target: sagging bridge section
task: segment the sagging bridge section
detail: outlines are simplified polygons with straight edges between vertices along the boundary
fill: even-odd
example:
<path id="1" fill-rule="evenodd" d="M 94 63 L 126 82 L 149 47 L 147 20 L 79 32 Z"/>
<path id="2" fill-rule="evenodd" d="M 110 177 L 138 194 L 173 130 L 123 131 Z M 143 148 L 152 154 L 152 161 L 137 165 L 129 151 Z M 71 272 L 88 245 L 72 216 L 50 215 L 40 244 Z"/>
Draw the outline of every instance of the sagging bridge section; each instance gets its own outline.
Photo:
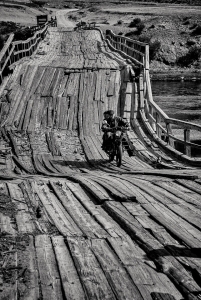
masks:
<path id="1" fill-rule="evenodd" d="M 36 40 L 30 38 L 29 45 L 19 46 L 21 42 L 7 44 L 2 55 L 1 66 L 13 68 L 13 74 L 2 79 L 0 90 L 1 95 L 0 112 L 1 128 L 0 155 L 0 203 L 1 253 L 0 262 L 2 267 L 0 293 L 7 299 L 138 299 L 150 300 L 161 299 L 201 299 L 201 263 L 200 258 L 201 240 L 200 203 L 201 187 L 199 159 L 189 156 L 192 145 L 189 134 L 190 130 L 200 130 L 199 126 L 170 118 L 153 102 L 149 73 L 148 45 L 130 40 L 107 31 L 105 36 L 97 29 L 70 31 L 66 28 L 51 27 L 47 25 L 35 33 Z M 125 150 L 121 169 L 108 162 L 106 154 L 101 150 L 101 126 L 103 110 L 114 109 L 117 114 L 130 120 L 131 126 L 126 146 L 132 151 L 128 154 Z M 184 153 L 180 153 L 174 146 L 177 138 L 174 132 L 178 127 L 184 129 Z"/>

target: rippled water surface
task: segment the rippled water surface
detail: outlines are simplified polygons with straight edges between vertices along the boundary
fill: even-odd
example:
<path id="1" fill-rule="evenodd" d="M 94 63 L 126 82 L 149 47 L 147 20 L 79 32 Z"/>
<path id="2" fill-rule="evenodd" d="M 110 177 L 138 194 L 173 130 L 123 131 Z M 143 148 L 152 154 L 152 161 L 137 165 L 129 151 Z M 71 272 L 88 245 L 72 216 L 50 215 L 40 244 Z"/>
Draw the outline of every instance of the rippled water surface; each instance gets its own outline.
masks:
<path id="1" fill-rule="evenodd" d="M 195 81 L 182 81 L 178 82 L 172 81 L 152 81 L 152 86 L 153 98 L 155 102 L 159 105 L 168 116 L 174 118 L 190 122 L 196 123 L 201 125 L 201 82 Z"/>
<path id="2" fill-rule="evenodd" d="M 201 96 L 201 82 L 193 81 L 153 81 L 151 82 L 152 86 L 152 89 L 153 95 L 158 96 L 184 96 L 192 95 L 195 96 Z"/>

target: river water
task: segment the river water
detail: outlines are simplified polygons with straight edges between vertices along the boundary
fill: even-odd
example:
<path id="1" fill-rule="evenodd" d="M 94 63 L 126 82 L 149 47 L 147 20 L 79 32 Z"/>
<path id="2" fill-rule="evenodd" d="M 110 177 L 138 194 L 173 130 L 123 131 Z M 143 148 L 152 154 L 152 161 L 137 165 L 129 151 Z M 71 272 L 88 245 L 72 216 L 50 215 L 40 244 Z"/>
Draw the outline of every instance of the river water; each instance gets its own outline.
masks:
<path id="1" fill-rule="evenodd" d="M 201 125 L 201 81 L 151 81 L 152 88 L 153 98 L 156 103 L 160 106 L 169 117 L 175 118 L 195 123 Z"/>
<path id="2" fill-rule="evenodd" d="M 152 89 L 153 95 L 158 96 L 201 96 L 201 82 L 193 81 L 152 81 Z"/>

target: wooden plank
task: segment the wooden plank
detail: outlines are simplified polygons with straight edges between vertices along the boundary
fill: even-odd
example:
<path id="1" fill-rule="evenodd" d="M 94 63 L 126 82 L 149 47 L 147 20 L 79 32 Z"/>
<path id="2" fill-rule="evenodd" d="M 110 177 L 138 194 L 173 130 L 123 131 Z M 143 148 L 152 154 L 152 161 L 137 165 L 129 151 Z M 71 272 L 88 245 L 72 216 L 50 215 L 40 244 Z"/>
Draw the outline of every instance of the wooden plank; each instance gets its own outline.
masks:
<path id="1" fill-rule="evenodd" d="M 103 177 L 93 177 L 93 180 L 97 182 L 105 188 L 109 190 L 109 191 L 113 196 L 118 198 L 121 201 L 128 201 L 135 200 L 136 198 L 132 191 L 131 191 L 124 187 L 124 186 L 120 181 L 115 179 L 115 178 L 105 176 Z M 115 185 L 115 189 L 114 187 Z"/>
<path id="2" fill-rule="evenodd" d="M 56 128 L 59 129 L 59 122 L 61 110 L 61 105 L 62 99 L 61 97 L 57 97 L 55 103 L 55 110 L 54 108 L 55 112 L 55 116 L 54 123 Z"/>
<path id="3" fill-rule="evenodd" d="M 103 102 L 105 101 L 106 95 L 106 72 L 103 68 L 103 70 L 99 70 L 99 71 L 101 75 L 101 81 L 100 96 L 100 101 Z"/>
<path id="4" fill-rule="evenodd" d="M 41 126 L 41 122 L 43 118 L 44 111 L 46 106 L 46 98 L 44 97 L 40 98 L 40 95 L 37 95 L 37 98 L 36 98 L 38 102 L 38 111 L 34 110 L 33 111 L 33 115 L 31 117 L 30 125 L 30 129 L 32 128 L 33 130 L 34 126 L 34 120 L 35 122 L 35 126 L 36 128 L 40 128 Z"/>
<path id="5" fill-rule="evenodd" d="M 80 230 L 76 225 L 72 219 L 67 213 L 61 206 L 56 199 L 51 194 L 45 186 L 37 186 L 37 191 L 35 188 L 35 193 L 37 193 L 46 210 L 52 221 L 61 233 L 65 235 L 82 235 Z M 56 201 L 54 206 L 51 200 Z"/>
<path id="6" fill-rule="evenodd" d="M 84 234 L 89 238 L 93 238 L 97 237 L 102 238 L 106 238 L 108 235 L 104 229 L 92 218 L 84 208 L 78 201 L 71 192 L 66 185 L 61 183 L 62 182 L 55 183 L 51 182 L 51 185 L 58 198 L 59 198 L 61 202 L 72 218 L 76 223 L 79 223 L 79 225 Z"/>
<path id="7" fill-rule="evenodd" d="M 172 182 L 162 182 L 161 186 L 166 189 L 167 189 L 173 193 L 174 195 L 178 195 L 178 197 L 182 199 L 186 202 L 190 203 L 198 207 L 200 207 L 201 206 L 200 199 L 200 195 L 187 188 L 182 185 L 175 183 L 177 182 L 170 181 Z"/>
<path id="8" fill-rule="evenodd" d="M 90 248 L 90 243 L 87 242 L 87 240 L 68 238 L 67 241 L 74 261 L 78 271 L 80 277 L 88 298 L 91 299 L 116 299 L 103 271 L 98 262 L 94 254 Z"/>
<path id="9" fill-rule="evenodd" d="M 29 244 L 26 248 L 26 252 L 28 255 L 28 259 L 25 255 L 29 274 L 29 281 L 27 285 L 26 283 L 26 293 L 24 293 L 24 298 L 25 300 L 29 300 L 33 299 L 34 300 L 38 300 L 40 296 L 39 283 L 39 279 L 37 267 L 36 254 L 34 244 L 34 237 L 29 235 Z"/>
<path id="10" fill-rule="evenodd" d="M 22 98 L 24 92 L 20 87 L 15 93 L 15 95 L 13 99 L 12 100 L 11 105 L 9 110 L 9 114 L 6 119 L 2 125 L 4 125 L 4 124 L 8 126 L 12 126 L 10 125 L 14 124 L 14 118 L 19 104 Z"/>
<path id="11" fill-rule="evenodd" d="M 65 97 L 69 96 L 73 96 L 74 95 L 74 91 L 75 77 L 78 75 L 74 73 L 70 73 L 65 89 L 63 96 Z"/>
<path id="12" fill-rule="evenodd" d="M 153 217 L 162 225 L 169 231 L 173 234 L 178 237 L 179 240 L 181 240 L 191 247 L 195 248 L 199 248 L 201 243 L 201 235 L 199 231 L 194 227 L 177 215 L 172 212 L 163 205 L 161 204 L 151 203 L 153 204 L 142 204 L 142 205 L 150 214 Z"/>
<path id="13" fill-rule="evenodd" d="M 73 123 L 72 129 L 75 130 L 77 130 L 78 126 L 78 108 L 79 110 L 78 103 L 79 90 L 80 78 L 80 73 L 78 73 L 77 75 L 76 73 L 75 82 L 75 87 L 74 91 L 75 97 L 74 114 Z"/>
<path id="14" fill-rule="evenodd" d="M 69 99 L 70 103 L 69 111 L 68 115 L 69 113 L 68 124 L 68 130 L 72 130 L 73 123 L 74 113 L 74 108 L 76 99 L 75 98 L 72 94 Z"/>
<path id="15" fill-rule="evenodd" d="M 84 77 L 85 77 L 84 73 L 81 73 L 80 78 L 79 87 L 78 91 L 79 89 L 78 102 L 78 125 L 79 133 L 81 140 L 83 137 L 83 132 L 82 121 L 83 123 L 82 116 L 83 103 L 84 95 L 84 90 L 85 92 L 84 85 L 85 84 Z"/>
<path id="16" fill-rule="evenodd" d="M 144 249 L 155 262 L 160 265 L 164 272 L 166 274 L 171 277 L 174 283 L 183 282 L 181 287 L 185 293 L 199 291 L 200 289 L 191 276 L 186 271 L 178 261 L 168 253 L 165 254 L 166 251 L 162 245 L 150 234 L 144 229 L 140 225 L 134 218 L 132 219 L 124 209 L 123 211 L 120 203 L 108 202 L 104 204 L 105 209 L 120 223 L 129 234 L 132 238 L 139 240 Z M 143 205 L 147 206 L 148 204 Z M 161 250 L 163 253 L 162 255 Z"/>
<path id="17" fill-rule="evenodd" d="M 21 70 L 23 67 L 23 65 L 21 64 L 17 64 L 19 65 L 15 65 L 12 76 L 10 76 L 5 88 L 5 89 L 10 91 L 11 90 L 13 89 L 14 85 L 18 82 L 20 81 L 17 80 L 20 74 L 21 74 Z"/>
<path id="18" fill-rule="evenodd" d="M 33 104 L 34 100 L 35 102 L 36 100 L 34 95 L 28 100 L 26 109 L 24 118 L 22 128 L 22 130 L 27 130 L 29 122 L 30 122 L 30 118 Z"/>
<path id="19" fill-rule="evenodd" d="M 113 72 L 110 72 L 109 84 L 107 94 L 108 98 L 109 97 L 113 96 L 115 92 L 115 81 L 116 71 L 111 71 Z"/>
<path id="20" fill-rule="evenodd" d="M 100 101 L 101 99 L 101 86 L 102 78 L 101 74 L 102 75 L 100 71 L 95 71 L 94 74 L 94 79 L 95 89 L 94 100 L 96 101 Z"/>
<path id="21" fill-rule="evenodd" d="M 51 242 L 50 238 L 46 235 L 38 235 L 35 240 L 35 244 L 37 257 L 38 266 L 39 270 L 42 293 L 43 300 L 44 299 L 48 299 L 46 300 L 53 299 L 59 299 L 63 300 L 62 290 L 61 286 L 59 273 L 57 268 L 57 264 Z"/>
<path id="22" fill-rule="evenodd" d="M 66 245 L 62 236 L 56 236 L 51 238 L 56 256 L 56 258 L 62 283 L 63 290 L 65 295 L 66 299 L 81 300 L 87 299 L 85 292 L 81 283 L 76 269 L 71 255 Z"/>
<path id="23" fill-rule="evenodd" d="M 68 110 L 67 102 L 67 98 L 65 97 L 59 97 L 59 105 L 58 118 L 59 116 L 58 124 L 58 128 L 62 129 L 66 129 L 67 128 L 67 124 L 63 122 L 66 120 L 67 116 L 67 108 Z"/>
<path id="24" fill-rule="evenodd" d="M 178 179 L 174 181 L 176 181 L 176 182 L 189 189 L 199 194 L 201 194 L 201 185 L 198 183 L 194 182 L 190 180 L 180 179 Z"/>
<path id="25" fill-rule="evenodd" d="M 45 68 L 41 66 L 38 66 L 35 74 L 33 80 L 30 90 L 30 95 L 31 95 L 35 93 L 40 83 L 45 71 Z"/>
<path id="26" fill-rule="evenodd" d="M 46 67 L 41 79 L 39 84 L 35 92 L 36 93 L 42 95 L 44 89 L 46 85 L 49 80 L 50 75 L 52 72 L 52 68 L 50 68 Z"/>
<path id="27" fill-rule="evenodd" d="M 130 278 L 127 273 L 125 269 L 122 265 L 119 260 L 111 249 L 108 245 L 105 240 L 92 239 L 92 249 L 95 255 L 106 275 L 106 277 L 109 283 L 113 288 L 113 290 L 118 300 L 119 299 L 143 299 L 138 289 L 135 284 Z"/>
<path id="28" fill-rule="evenodd" d="M 67 181 L 65 183 L 70 189 L 75 196 L 85 208 L 94 218 L 110 235 L 111 236 L 116 237 L 123 236 L 126 234 L 125 233 L 117 223 L 98 205 L 95 205 L 86 193 L 80 186 L 79 184 Z"/>
<path id="29" fill-rule="evenodd" d="M 152 183 L 138 179 L 135 178 L 131 180 L 128 178 L 125 179 L 133 184 L 133 185 L 138 187 L 147 194 L 148 194 L 151 196 L 152 196 L 160 202 L 161 202 L 166 205 L 172 203 L 179 204 L 177 197 L 176 197 L 172 194 L 164 190 L 159 187 L 154 186 Z"/>
<path id="30" fill-rule="evenodd" d="M 13 202 L 17 205 L 18 209 L 17 213 L 15 216 L 17 224 L 18 230 L 19 232 L 24 233 L 33 233 L 35 230 L 35 226 L 32 220 L 32 218 L 29 212 L 28 207 L 24 199 L 23 194 L 21 190 L 18 186 L 17 184 L 9 183 L 7 183 L 8 190 Z"/>
<path id="31" fill-rule="evenodd" d="M 47 80 L 43 90 L 42 89 L 41 96 L 42 96 L 46 97 L 51 96 L 50 91 L 50 89 L 52 82 L 55 78 L 56 68 L 49 67 L 49 75 L 48 80 Z"/>
<path id="32" fill-rule="evenodd" d="M 60 84 L 62 79 L 64 75 L 64 70 L 61 68 L 57 68 L 51 83 L 48 94 L 54 98 L 55 98 L 57 94 L 60 87 Z"/>
<path id="33" fill-rule="evenodd" d="M 36 96 L 33 102 L 32 110 L 31 113 L 28 127 L 28 131 L 30 132 L 34 131 L 38 124 L 37 123 L 37 119 L 40 112 L 40 105 L 39 107 L 40 100 L 40 96 Z"/>
<path id="34" fill-rule="evenodd" d="M 10 217 L 5 215 L 4 214 L 0 212 L 0 228 L 1 232 L 5 234 L 9 234 L 14 236 L 16 235 L 16 231 L 12 225 L 12 221 Z"/>
<path id="35" fill-rule="evenodd" d="M 65 90 L 68 80 L 68 75 L 64 75 L 61 79 L 61 81 L 59 85 L 59 88 L 57 93 L 58 97 L 67 97 L 65 96 L 64 96 Z"/>
<path id="36" fill-rule="evenodd" d="M 82 124 L 83 129 L 83 133 L 86 137 L 86 135 L 90 135 L 90 131 L 88 127 L 89 122 L 88 119 L 88 115 L 92 112 L 90 111 L 89 110 L 89 106 L 88 108 L 89 102 L 88 100 L 89 96 L 89 89 L 90 91 L 89 82 L 89 73 L 86 73 L 85 76 L 85 80 L 86 84 L 85 87 L 85 91 L 84 96 L 85 96 L 83 100 L 82 111 L 82 119 L 83 123 Z"/>

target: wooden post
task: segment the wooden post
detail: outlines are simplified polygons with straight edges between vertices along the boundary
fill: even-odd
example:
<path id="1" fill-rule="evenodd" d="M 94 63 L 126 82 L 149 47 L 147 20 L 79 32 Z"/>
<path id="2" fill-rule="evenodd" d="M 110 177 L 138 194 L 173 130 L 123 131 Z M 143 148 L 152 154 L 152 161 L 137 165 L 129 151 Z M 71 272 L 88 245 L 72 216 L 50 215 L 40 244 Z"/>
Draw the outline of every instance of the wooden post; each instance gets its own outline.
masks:
<path id="1" fill-rule="evenodd" d="M 174 146 L 174 142 L 170 136 L 168 135 L 171 134 L 172 136 L 172 127 L 170 123 L 169 122 L 166 126 L 167 133 L 168 143 L 171 147 L 176 148 Z"/>
<path id="2" fill-rule="evenodd" d="M 161 117 L 159 113 L 157 111 L 156 114 L 156 132 L 159 138 L 161 138 L 161 130 L 159 126 L 157 125 L 160 124 L 161 120 Z"/>
<path id="3" fill-rule="evenodd" d="M 143 79 L 143 75 L 142 70 L 141 70 L 139 78 L 140 93 L 140 109 L 143 109 L 144 111 L 144 90 Z"/>
<path id="4" fill-rule="evenodd" d="M 185 129 L 184 132 L 184 141 L 186 142 L 190 142 L 190 129 Z M 185 153 L 187 156 L 191 156 L 191 146 L 189 146 L 185 144 Z"/>
<path id="5" fill-rule="evenodd" d="M 139 102 L 138 96 L 139 98 L 138 93 L 138 87 L 136 81 L 134 84 L 135 91 L 134 89 L 134 114 L 133 118 L 136 119 L 137 118 L 138 108 L 138 100 Z"/>
<path id="6" fill-rule="evenodd" d="M 151 117 L 149 120 L 149 122 L 154 131 L 156 132 L 156 121 L 155 123 Z M 149 113 L 153 118 L 153 115 L 154 111 L 152 106 L 150 104 L 149 107 Z"/>

